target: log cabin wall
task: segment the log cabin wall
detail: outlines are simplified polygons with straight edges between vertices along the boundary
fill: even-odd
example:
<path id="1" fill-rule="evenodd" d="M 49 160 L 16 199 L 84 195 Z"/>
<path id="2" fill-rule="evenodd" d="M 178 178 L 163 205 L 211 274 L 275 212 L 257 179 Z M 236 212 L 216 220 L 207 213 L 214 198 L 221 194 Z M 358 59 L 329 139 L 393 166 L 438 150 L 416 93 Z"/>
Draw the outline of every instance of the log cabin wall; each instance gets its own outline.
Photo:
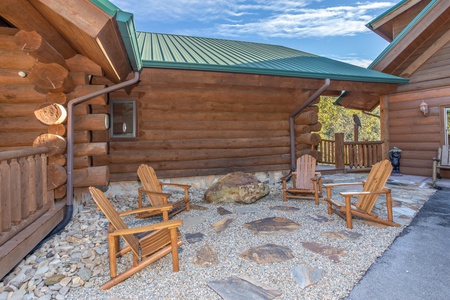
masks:
<path id="1" fill-rule="evenodd" d="M 389 142 L 390 148 L 395 146 L 402 149 L 401 165 L 400 169 L 402 173 L 425 176 L 432 176 L 432 158 L 437 156 L 437 150 L 444 142 L 445 133 L 444 122 L 444 107 L 450 107 L 450 44 L 446 44 L 410 76 L 410 84 L 398 87 L 398 92 L 388 96 L 388 118 Z M 430 114 L 426 117 L 418 110 L 423 99 L 430 107 Z M 440 30 L 449 30 L 449 28 L 443 28 Z"/>
<path id="2" fill-rule="evenodd" d="M 103 76 L 103 72 L 100 67 L 85 57 L 78 55 L 66 59 L 59 53 L 41 36 L 35 32 L 19 30 L 12 28 L 1 28 L 0 39 L 0 151 L 42 146 L 49 147 L 48 160 L 48 188 L 54 195 L 55 199 L 63 199 L 66 195 L 66 127 L 65 123 L 67 114 L 66 109 L 68 101 L 96 90 L 103 89 L 105 85 L 91 85 L 89 81 L 89 75 Z M 108 96 L 104 95 L 93 99 L 86 103 L 75 106 L 75 135 L 74 184 L 76 193 L 85 192 L 88 185 L 106 185 L 109 181 L 109 171 L 107 166 L 92 168 L 92 155 L 107 154 L 107 143 L 92 143 L 92 131 L 106 131 L 108 127 L 107 121 L 108 117 L 105 113 L 92 113 L 94 107 L 106 105 Z"/>
<path id="3" fill-rule="evenodd" d="M 110 99 L 128 99 L 137 101 L 138 136 L 134 139 L 110 139 L 110 154 L 93 158 L 94 165 L 109 165 L 112 181 L 137 180 L 136 170 L 141 163 L 147 163 L 153 166 L 161 178 L 171 178 L 225 174 L 237 170 L 248 172 L 290 170 L 290 152 L 289 115 L 312 94 L 300 89 L 299 79 L 271 76 L 148 68 L 142 71 L 140 83 L 129 96 L 123 92 L 110 93 Z M 321 127 L 317 117 L 318 107 L 308 107 L 296 118 L 296 154 L 311 153 L 317 157 L 318 153 L 310 148 L 320 143 L 320 136 L 312 131 L 319 131 Z M 103 141 L 108 138 L 97 134 L 95 141 Z"/>

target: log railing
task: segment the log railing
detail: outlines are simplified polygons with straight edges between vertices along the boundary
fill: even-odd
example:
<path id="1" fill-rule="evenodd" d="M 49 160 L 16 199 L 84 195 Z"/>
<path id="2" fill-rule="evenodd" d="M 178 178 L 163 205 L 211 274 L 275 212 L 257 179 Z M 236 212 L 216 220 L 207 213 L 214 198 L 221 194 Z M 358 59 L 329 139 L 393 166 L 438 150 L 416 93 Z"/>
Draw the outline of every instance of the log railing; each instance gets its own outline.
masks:
<path id="1" fill-rule="evenodd" d="M 18 150 L 0 152 L 0 246 L 22 230 L 49 210 L 54 208 L 54 202 L 53 197 L 49 197 L 47 189 L 47 156 L 48 148 L 44 147 L 37 147 Z"/>
<path id="2" fill-rule="evenodd" d="M 343 155 L 343 164 L 351 169 L 365 168 L 369 168 L 374 164 L 382 160 L 382 141 L 373 141 L 351 142 L 342 142 L 323 139 L 318 146 L 318 149 L 321 153 L 320 163 L 329 164 L 335 164 L 338 169 L 339 155 Z"/>

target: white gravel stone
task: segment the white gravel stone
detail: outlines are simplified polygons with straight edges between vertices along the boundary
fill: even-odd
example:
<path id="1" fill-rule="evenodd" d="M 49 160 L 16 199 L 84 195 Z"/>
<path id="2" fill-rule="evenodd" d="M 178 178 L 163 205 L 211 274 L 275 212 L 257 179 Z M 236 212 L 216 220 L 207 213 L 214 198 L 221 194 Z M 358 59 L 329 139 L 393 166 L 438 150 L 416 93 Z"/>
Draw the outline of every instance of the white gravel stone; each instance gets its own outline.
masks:
<path id="1" fill-rule="evenodd" d="M 115 300 L 138 299 L 222 299 L 208 285 L 209 281 L 220 280 L 233 276 L 249 277 L 256 281 L 282 291 L 282 295 L 275 299 L 340 299 L 346 296 L 375 260 L 383 253 L 435 190 L 430 187 L 409 182 L 401 185 L 388 185 L 392 190 L 394 200 L 402 204 L 394 210 L 394 221 L 401 220 L 402 228 L 389 227 L 381 228 L 367 225 L 360 220 L 355 220 L 353 232 L 361 234 L 356 238 L 347 238 L 341 233 L 347 230 L 345 221 L 335 215 L 328 215 L 324 201 L 317 205 L 307 200 L 290 200 L 284 203 L 278 184 L 269 195 L 252 204 L 234 204 L 230 203 L 210 204 L 203 201 L 204 189 L 191 189 L 192 204 L 204 206 L 209 210 L 194 210 L 180 213 L 172 218 L 183 220 L 184 224 L 180 229 L 184 244 L 180 250 L 180 272 L 173 273 L 171 255 L 166 256 L 117 285 L 106 291 L 101 291 L 98 287 L 109 279 L 107 236 L 108 221 L 91 200 L 87 202 L 80 213 L 76 215 L 61 234 L 55 236 L 34 253 L 21 262 L 0 284 L 0 300 L 20 296 L 24 299 L 108 299 Z M 294 258 L 280 263 L 258 264 L 242 258 L 238 255 L 249 249 L 270 243 L 290 248 Z M 287 218 L 301 225 L 294 232 L 259 235 L 242 226 L 246 223 L 269 217 Z M 303 288 L 297 282 L 292 273 L 293 267 L 300 265 L 323 270 L 322 276 L 318 282 Z M 306 242 L 313 243 L 345 250 L 345 255 L 340 256 L 340 262 L 334 262 L 325 256 L 308 250 L 301 245 Z M 197 251 L 209 244 L 217 254 L 219 263 L 206 268 L 194 264 Z M 109 198 L 117 210 L 121 211 L 137 207 L 136 196 L 113 196 Z M 324 176 L 324 182 L 344 182 L 361 181 L 367 174 L 337 174 Z M 235 220 L 224 231 L 217 233 L 211 225 L 224 219 L 217 211 L 219 206 L 233 213 L 226 216 Z M 130 227 L 160 222 L 158 217 L 141 220 L 126 216 L 125 221 Z M 44 286 L 44 279 L 56 274 L 67 276 L 58 283 L 50 287 Z M 131 255 L 127 254 L 117 262 L 120 273 L 131 265 Z M 191 244 L 183 236 L 187 234 L 202 233 L 204 238 Z M 374 211 L 382 217 L 386 217 L 385 207 L 380 200 Z M 295 211 L 271 210 L 271 206 L 290 206 L 299 209 Z M 330 235 L 330 231 L 341 234 Z M 334 193 L 344 190 L 337 188 Z"/>

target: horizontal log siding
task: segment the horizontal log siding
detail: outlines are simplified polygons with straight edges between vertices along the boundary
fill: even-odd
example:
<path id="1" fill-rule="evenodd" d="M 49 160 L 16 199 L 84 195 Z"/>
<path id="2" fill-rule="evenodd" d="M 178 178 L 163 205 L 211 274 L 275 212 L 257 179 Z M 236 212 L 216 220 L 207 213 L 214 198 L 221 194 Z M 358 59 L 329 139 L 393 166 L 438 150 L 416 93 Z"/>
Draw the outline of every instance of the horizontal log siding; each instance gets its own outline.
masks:
<path id="1" fill-rule="evenodd" d="M 289 116 L 306 98 L 308 94 L 292 87 L 286 88 L 260 85 L 257 75 L 249 75 L 220 73 L 145 69 L 142 73 L 140 85 L 133 90 L 134 95 L 140 95 L 138 101 L 138 139 L 127 141 L 114 140 L 110 142 L 110 155 L 94 157 L 94 165 L 110 164 L 111 181 L 128 180 L 136 180 L 136 171 L 140 163 L 147 163 L 153 166 L 160 177 L 202 176 L 225 173 L 237 170 L 251 172 L 273 170 L 288 170 L 290 165 Z M 109 96 L 113 99 L 137 99 L 125 95 L 120 91 Z M 283 86 L 282 77 L 273 79 Z"/>
<path id="2" fill-rule="evenodd" d="M 437 156 L 437 150 L 443 141 L 444 137 L 444 131 L 443 118 L 441 108 L 445 106 L 450 107 L 450 88 L 435 88 L 433 89 L 412 91 L 389 96 L 389 140 L 390 148 L 395 146 L 403 150 L 400 165 L 400 170 L 402 173 L 422 176 L 431 176 L 432 172 L 432 158 Z M 419 110 L 419 106 L 423 99 L 426 101 L 430 109 L 430 113 L 428 117 L 424 117 Z"/>
<path id="3" fill-rule="evenodd" d="M 397 93 L 389 95 L 389 149 L 395 146 L 402 149 L 400 168 L 401 173 L 425 176 L 432 176 L 432 158 L 437 156 L 437 150 L 444 141 L 444 124 L 443 107 L 450 107 L 450 43 L 439 50 L 431 57 L 410 76 L 410 84 L 398 87 Z M 427 50 L 441 36 L 450 29 L 450 20 L 434 32 L 430 33 L 429 37 L 417 50 L 417 54 L 409 57 L 406 66 L 414 62 L 422 52 Z M 419 106 L 423 99 L 430 107 L 430 114 L 426 118 L 419 110 Z"/>
<path id="4" fill-rule="evenodd" d="M 0 74 L 0 151 L 3 151 L 27 147 L 31 147 L 35 138 L 41 134 L 47 132 L 46 126 L 42 125 L 34 116 L 34 111 L 39 103 L 46 102 L 46 95 L 35 90 L 33 86 L 28 78 L 22 78 L 17 75 L 19 70 L 23 71 L 27 73 L 36 64 L 36 59 L 21 50 L 14 42 L 14 36 L 3 35 L 1 40 L 11 40 L 11 43 L 1 43 L 0 46 Z"/>

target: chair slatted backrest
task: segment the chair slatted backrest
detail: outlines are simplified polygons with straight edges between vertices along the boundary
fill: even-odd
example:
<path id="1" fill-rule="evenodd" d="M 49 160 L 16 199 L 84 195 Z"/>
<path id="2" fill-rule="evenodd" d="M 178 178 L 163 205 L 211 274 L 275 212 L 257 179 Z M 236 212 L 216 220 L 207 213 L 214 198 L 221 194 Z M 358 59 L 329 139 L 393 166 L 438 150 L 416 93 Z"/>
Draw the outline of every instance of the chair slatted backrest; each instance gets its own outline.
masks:
<path id="1" fill-rule="evenodd" d="M 94 200 L 113 227 L 117 230 L 126 229 L 128 228 L 110 202 L 106 197 L 103 192 L 98 189 L 94 187 L 89 187 L 89 190 Z M 133 252 L 139 257 L 139 242 L 137 238 L 132 234 L 128 235 L 124 235 L 123 238 L 132 249 Z"/>
<path id="2" fill-rule="evenodd" d="M 315 177 L 316 160 L 313 156 L 309 155 L 303 155 L 297 159 L 295 176 L 296 175 L 295 185 L 294 188 L 297 189 L 313 190 L 314 186 L 311 178 Z"/>
<path id="3" fill-rule="evenodd" d="M 362 191 L 372 192 L 373 191 L 379 191 L 383 189 L 392 171 L 392 163 L 388 160 L 384 160 L 373 165 L 373 166 L 365 183 Z M 368 213 L 370 213 L 377 200 L 379 195 L 376 194 L 372 195 L 361 195 L 356 203 L 356 207 Z"/>
<path id="4" fill-rule="evenodd" d="M 442 145 L 441 158 L 441 162 L 439 163 L 443 166 L 450 166 L 450 160 L 449 149 L 448 145 Z"/>
<path id="5" fill-rule="evenodd" d="M 145 190 L 149 191 L 158 192 L 162 192 L 162 189 L 158 179 L 154 170 L 152 167 L 145 164 L 141 164 L 138 169 L 137 173 L 140 180 Z M 152 205 L 160 205 L 164 204 L 163 202 L 163 198 L 159 196 L 153 195 L 148 195 L 150 201 Z"/>

